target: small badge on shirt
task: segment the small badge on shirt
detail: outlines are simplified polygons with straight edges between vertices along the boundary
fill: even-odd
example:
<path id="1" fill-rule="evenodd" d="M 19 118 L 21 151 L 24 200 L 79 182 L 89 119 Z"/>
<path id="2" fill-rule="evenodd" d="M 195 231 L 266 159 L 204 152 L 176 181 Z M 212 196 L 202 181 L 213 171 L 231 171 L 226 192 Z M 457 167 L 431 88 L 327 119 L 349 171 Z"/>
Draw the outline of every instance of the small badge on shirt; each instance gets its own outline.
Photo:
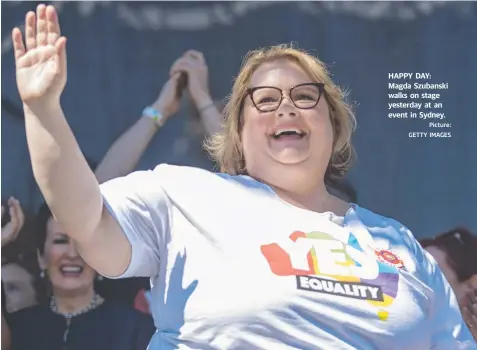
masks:
<path id="1" fill-rule="evenodd" d="M 375 250 L 375 253 L 379 261 L 395 267 L 400 269 L 404 268 L 404 264 L 402 260 L 395 254 L 389 250 L 388 250 L 382 249 L 384 250 Z"/>

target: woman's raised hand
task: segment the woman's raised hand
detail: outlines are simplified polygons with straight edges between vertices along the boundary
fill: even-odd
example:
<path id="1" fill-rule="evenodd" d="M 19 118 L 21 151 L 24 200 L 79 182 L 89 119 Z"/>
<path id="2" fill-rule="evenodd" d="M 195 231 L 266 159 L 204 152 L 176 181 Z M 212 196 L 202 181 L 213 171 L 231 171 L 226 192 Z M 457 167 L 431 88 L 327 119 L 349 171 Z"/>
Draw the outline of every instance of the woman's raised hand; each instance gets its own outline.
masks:
<path id="1" fill-rule="evenodd" d="M 66 84 L 67 77 L 66 56 L 66 38 L 61 35 L 57 13 L 54 7 L 41 4 L 37 8 L 36 14 L 31 11 L 26 14 L 24 39 L 21 30 L 14 27 L 12 34 L 15 58 L 17 87 L 22 100 L 30 109 L 44 107 L 54 103 L 58 103 L 62 92 Z"/>

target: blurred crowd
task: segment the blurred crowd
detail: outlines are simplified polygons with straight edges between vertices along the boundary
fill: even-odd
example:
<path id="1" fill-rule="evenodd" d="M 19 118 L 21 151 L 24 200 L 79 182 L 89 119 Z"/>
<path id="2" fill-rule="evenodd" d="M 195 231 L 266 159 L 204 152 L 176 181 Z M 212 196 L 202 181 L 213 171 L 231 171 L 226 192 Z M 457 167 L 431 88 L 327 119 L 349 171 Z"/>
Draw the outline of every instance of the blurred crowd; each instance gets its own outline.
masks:
<path id="1" fill-rule="evenodd" d="M 13 343 L 23 344 L 22 329 L 36 327 L 38 337 L 49 336 L 53 342 L 61 343 L 67 337 L 70 349 L 100 348 L 105 349 L 146 349 L 150 339 L 155 330 L 148 303 L 149 281 L 141 278 L 118 280 L 111 280 L 100 276 L 86 264 L 72 242 L 55 221 L 47 205 L 42 205 L 35 217 L 26 217 L 18 200 L 10 196 L 2 206 L 2 324 L 7 324 L 11 332 L 6 334 L 7 327 L 2 327 L 2 349 L 6 349 L 10 341 L 9 337 L 17 337 Z M 176 60 L 170 68 L 169 80 L 164 84 L 157 98 L 150 106 L 163 115 L 156 115 L 145 108 L 139 119 L 115 141 L 99 164 L 89 163 L 99 182 L 126 175 L 134 170 L 150 142 L 164 123 L 178 112 L 183 96 L 187 94 L 193 104 L 189 112 L 191 118 L 205 138 L 220 130 L 223 104 L 211 96 L 208 81 L 208 68 L 203 53 L 190 49 Z M 444 233 L 437 234 L 434 238 L 422 240 L 421 244 L 437 261 L 457 296 L 464 318 L 477 340 L 477 237 L 465 228 L 456 228 Z M 356 190 L 346 181 L 328 184 L 332 192 L 351 202 L 358 203 Z M 16 245 L 21 234 L 36 238 L 35 242 L 27 248 Z M 87 330 L 91 336 L 86 339 L 78 335 L 80 328 Z M 215 168 L 211 159 L 210 168 Z M 72 322 L 78 325 L 70 328 Z"/>

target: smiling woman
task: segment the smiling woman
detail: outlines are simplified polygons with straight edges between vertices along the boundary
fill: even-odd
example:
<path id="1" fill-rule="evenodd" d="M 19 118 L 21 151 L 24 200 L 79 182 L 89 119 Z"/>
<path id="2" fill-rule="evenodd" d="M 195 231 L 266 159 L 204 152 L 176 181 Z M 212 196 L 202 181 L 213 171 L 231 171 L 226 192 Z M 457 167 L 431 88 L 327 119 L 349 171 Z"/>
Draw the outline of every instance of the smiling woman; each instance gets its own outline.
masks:
<path id="1" fill-rule="evenodd" d="M 19 93 L 25 105 L 26 133 L 36 181 L 60 225 L 75 242 L 85 261 L 100 273 L 117 278 L 136 276 L 151 277 L 151 309 L 158 329 L 148 348 L 152 350 L 193 349 L 436 349 L 475 348 L 472 337 L 462 319 L 454 294 L 434 261 L 429 259 L 408 229 L 399 223 L 336 197 L 328 192 L 325 183 L 347 171 L 352 161 L 351 135 L 354 127 L 354 117 L 344 99 L 344 94 L 332 81 L 322 62 L 308 53 L 283 45 L 255 51 L 248 55 L 234 85 L 225 113 L 225 128 L 211 139 L 209 147 L 224 173 L 218 174 L 195 168 L 162 164 L 149 171 L 140 171 L 100 184 L 88 167 L 64 115 L 60 102 L 67 75 L 65 38 L 59 36 L 59 27 L 54 8 L 48 6 L 48 25 L 38 26 L 35 38 L 35 14 L 27 14 L 26 49 L 19 29 L 13 31 Z M 66 283 L 65 271 L 76 274 L 85 265 L 77 258 L 74 266 L 56 254 L 52 268 L 57 282 Z M 44 21 L 41 4 L 36 15 Z M 74 282 L 79 290 L 86 278 Z"/>
<path id="2" fill-rule="evenodd" d="M 40 300 L 40 305 L 26 308 L 8 315 L 7 321 L 11 334 L 11 349 L 30 349 L 34 348 L 47 349 L 125 349 L 145 350 L 154 330 L 152 320 L 147 316 L 130 308 L 107 301 L 94 291 L 94 282 L 97 274 L 78 254 L 75 244 L 64 232 L 53 218 L 48 206 L 44 204 L 40 209 L 35 222 L 39 265 L 41 269 L 42 284 L 46 289 L 40 295 L 46 294 L 47 300 Z M 9 284 L 5 283 L 6 290 Z"/>

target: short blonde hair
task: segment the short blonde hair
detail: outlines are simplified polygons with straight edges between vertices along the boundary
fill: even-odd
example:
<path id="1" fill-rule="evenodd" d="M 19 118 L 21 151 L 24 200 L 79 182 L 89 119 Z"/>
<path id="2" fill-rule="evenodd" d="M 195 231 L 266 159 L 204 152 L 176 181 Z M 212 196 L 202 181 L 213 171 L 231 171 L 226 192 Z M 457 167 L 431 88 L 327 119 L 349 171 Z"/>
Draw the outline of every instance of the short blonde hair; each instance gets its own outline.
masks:
<path id="1" fill-rule="evenodd" d="M 247 91 L 251 77 L 258 67 L 265 63 L 281 59 L 289 60 L 298 64 L 315 82 L 324 83 L 325 87 L 325 97 L 329 105 L 330 115 L 334 133 L 333 151 L 328 168 L 325 175 L 325 182 L 340 177 L 353 165 L 355 154 L 351 141 L 351 136 L 356 126 L 356 120 L 350 105 L 345 101 L 346 93 L 333 83 L 323 62 L 311 55 L 290 45 L 278 45 L 249 52 L 244 60 L 239 74 L 234 83 L 232 92 L 224 109 L 223 131 L 206 140 L 205 145 L 211 156 L 217 163 L 221 171 L 233 175 L 246 173 L 246 166 L 242 148 L 241 135 L 243 121 L 242 114 L 244 101 L 247 95 Z"/>

